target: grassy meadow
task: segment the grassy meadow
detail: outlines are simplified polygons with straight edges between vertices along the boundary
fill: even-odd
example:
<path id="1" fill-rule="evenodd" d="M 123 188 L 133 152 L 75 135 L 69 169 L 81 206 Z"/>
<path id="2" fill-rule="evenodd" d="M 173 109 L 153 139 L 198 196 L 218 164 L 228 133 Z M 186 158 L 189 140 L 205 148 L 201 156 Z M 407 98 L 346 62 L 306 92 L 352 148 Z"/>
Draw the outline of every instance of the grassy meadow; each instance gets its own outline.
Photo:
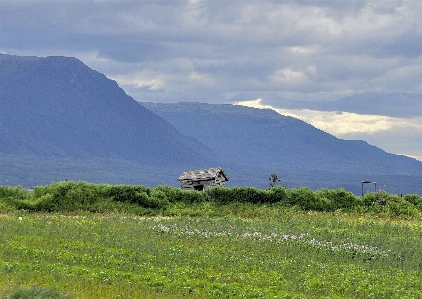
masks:
<path id="1" fill-rule="evenodd" d="M 125 215 L 100 215 L 96 214 L 68 215 L 28 213 L 9 214 L 0 216 L 0 294 L 4 297 L 16 288 L 36 286 L 40 288 L 57 288 L 75 298 L 422 298 L 422 220 L 384 219 L 338 213 L 303 212 L 292 209 L 278 209 L 261 207 L 261 217 L 156 217 L 144 218 Z"/>
<path id="2" fill-rule="evenodd" d="M 282 204 L 196 201 L 192 202 L 169 202 L 154 213 L 148 207 L 141 216 L 139 209 L 130 210 L 126 204 L 124 209 L 98 213 L 85 210 L 54 212 L 31 211 L 12 208 L 10 198 L 0 202 L 0 298 L 242 298 L 422 298 L 422 213 L 415 211 L 398 215 L 379 207 L 364 211 L 343 209 L 327 212 L 306 211 L 297 206 L 287 206 Z M 39 205 L 40 200 L 14 194 L 16 200 Z M 41 192 L 39 196 L 58 207 L 54 197 Z M 45 294 L 37 297 L 29 297 L 31 292 Z M 26 296 L 17 296 L 19 292 L 26 292 Z"/>

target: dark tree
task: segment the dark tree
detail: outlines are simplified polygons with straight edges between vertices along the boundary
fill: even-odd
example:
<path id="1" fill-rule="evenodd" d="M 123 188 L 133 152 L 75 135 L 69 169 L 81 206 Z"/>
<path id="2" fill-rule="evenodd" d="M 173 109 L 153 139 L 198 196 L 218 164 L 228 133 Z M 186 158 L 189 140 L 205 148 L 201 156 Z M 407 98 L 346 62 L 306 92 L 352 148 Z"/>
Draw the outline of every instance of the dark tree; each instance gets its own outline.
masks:
<path id="1" fill-rule="evenodd" d="M 276 182 L 282 181 L 281 180 L 280 178 L 279 180 L 277 173 L 274 173 L 267 179 L 271 181 L 267 189 L 268 190 L 272 189 L 276 184 Z"/>

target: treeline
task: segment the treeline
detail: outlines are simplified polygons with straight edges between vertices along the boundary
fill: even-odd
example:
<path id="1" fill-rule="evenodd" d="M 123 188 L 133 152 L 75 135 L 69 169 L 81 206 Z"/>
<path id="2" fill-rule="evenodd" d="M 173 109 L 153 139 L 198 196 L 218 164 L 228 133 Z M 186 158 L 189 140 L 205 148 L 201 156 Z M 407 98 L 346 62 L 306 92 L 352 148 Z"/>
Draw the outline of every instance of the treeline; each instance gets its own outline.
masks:
<path id="1" fill-rule="evenodd" d="M 201 191 L 189 191 L 167 186 L 160 186 L 153 188 L 136 185 L 111 185 L 69 181 L 71 182 L 59 182 L 44 186 L 38 186 L 31 190 L 20 187 L 0 186 L 0 210 L 6 211 L 21 210 L 37 212 L 65 212 L 78 211 L 101 212 L 127 212 L 141 215 L 163 213 L 173 205 L 178 203 L 193 204 L 208 202 L 224 205 L 238 203 L 275 205 L 283 207 L 295 207 L 307 211 L 315 211 L 332 212 L 340 209 L 348 211 L 367 212 L 387 212 L 392 215 L 404 215 L 413 216 L 422 211 L 422 197 L 416 194 L 408 194 L 401 196 L 384 192 L 369 192 L 360 198 L 343 189 L 323 189 L 314 191 L 305 187 L 294 189 L 288 189 L 284 187 L 275 187 L 269 190 L 263 190 L 252 187 L 234 187 L 230 188 L 216 187 Z"/>

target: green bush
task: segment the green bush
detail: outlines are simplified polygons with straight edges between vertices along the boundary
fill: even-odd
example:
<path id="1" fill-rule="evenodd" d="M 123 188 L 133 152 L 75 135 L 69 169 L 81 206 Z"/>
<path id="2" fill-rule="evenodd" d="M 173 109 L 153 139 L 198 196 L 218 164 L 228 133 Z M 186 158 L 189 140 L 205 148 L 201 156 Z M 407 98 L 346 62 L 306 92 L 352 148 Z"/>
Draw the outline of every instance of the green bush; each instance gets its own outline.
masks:
<path id="1" fill-rule="evenodd" d="M 102 199 L 102 196 L 100 196 L 99 189 L 103 188 L 104 185 L 91 184 L 82 181 L 78 182 L 74 182 L 60 182 L 41 187 L 35 187 L 34 194 L 34 200 L 36 200 L 33 204 L 33 209 L 41 211 L 53 212 L 81 210 L 87 210 L 89 206 Z"/>
<path id="2" fill-rule="evenodd" d="M 317 198 L 314 192 L 309 188 L 305 187 L 302 187 L 298 189 L 292 189 L 288 191 L 290 191 L 290 195 L 289 204 L 292 206 L 297 206 L 304 210 L 313 210 L 318 205 L 317 202 Z"/>
<path id="3" fill-rule="evenodd" d="M 158 190 L 164 192 L 166 196 L 169 203 L 183 202 L 186 203 L 190 204 L 191 203 L 195 203 L 204 202 L 209 200 L 209 196 L 206 192 L 190 190 L 185 190 L 165 185 L 162 185 L 155 188 L 154 189 L 154 190 Z"/>
<path id="4" fill-rule="evenodd" d="M 368 207 L 368 210 L 377 213 L 388 213 L 394 216 L 414 216 L 419 212 L 420 208 L 421 201 L 419 196 L 415 195 L 405 195 L 403 198 L 394 194 L 389 194 L 384 191 L 382 192 L 369 192 L 365 194 L 362 201 L 364 205 Z"/>
<path id="5" fill-rule="evenodd" d="M 267 193 L 265 190 L 258 189 L 253 187 L 236 187 L 232 188 L 232 202 L 245 203 L 250 203 L 257 204 L 268 203 L 269 201 L 267 198 L 268 191 Z"/>
<path id="6" fill-rule="evenodd" d="M 403 199 L 400 199 L 400 200 L 388 202 L 387 207 L 391 214 L 395 216 L 414 216 L 418 213 L 418 209 L 411 203 Z"/>
<path id="7" fill-rule="evenodd" d="M 27 199 L 31 196 L 31 192 L 27 189 L 22 188 L 24 187 L 18 186 L 13 187 L 11 186 L 0 186 L 0 199 L 10 197 L 16 199 Z"/>
<path id="8" fill-rule="evenodd" d="M 138 185 L 110 185 L 102 190 L 101 195 L 105 197 L 111 197 L 116 201 L 121 202 L 138 203 L 143 198 L 139 198 L 139 194 L 146 193 L 149 197 L 151 190 L 150 188 Z"/>
<path id="9" fill-rule="evenodd" d="M 20 186 L 13 187 L 11 186 L 0 186 L 0 209 L 3 210 L 9 211 L 15 209 L 19 209 L 18 207 L 19 203 L 28 201 L 32 196 L 32 193 L 27 189 L 25 189 Z M 24 208 L 25 207 L 21 207 L 20 209 Z M 24 205 L 21 206 L 25 206 L 25 203 Z"/>
<path id="10" fill-rule="evenodd" d="M 211 188 L 205 190 L 205 194 L 208 195 L 208 200 L 214 201 L 222 204 L 235 203 L 251 203 L 255 204 L 268 203 L 270 198 L 269 192 L 259 189 L 252 187 L 239 187 L 227 188 L 218 186 Z"/>
<path id="11" fill-rule="evenodd" d="M 354 194 L 345 190 L 341 188 L 333 190 L 324 188 L 320 190 L 315 191 L 315 195 L 317 196 L 319 204 L 323 211 L 330 211 L 339 209 L 350 208 L 355 206 L 359 204 L 359 202 Z"/>
<path id="12" fill-rule="evenodd" d="M 165 209 L 169 204 L 168 198 L 165 192 L 159 189 L 153 189 L 151 193 L 151 195 L 149 201 L 145 202 L 143 206 L 147 208 L 158 209 Z"/>
<path id="13" fill-rule="evenodd" d="M 380 196 L 378 192 L 368 192 L 362 197 L 362 201 L 363 205 L 369 207 L 375 205 L 383 205 L 384 203 L 382 196 Z"/>
<path id="14" fill-rule="evenodd" d="M 59 211 L 62 209 L 61 208 L 58 204 L 58 202 L 52 194 L 46 194 L 41 196 L 38 200 L 32 204 L 28 202 L 28 210 L 44 211 L 47 212 Z"/>
<path id="15" fill-rule="evenodd" d="M 169 202 L 178 202 L 183 200 L 183 195 L 181 191 L 183 191 L 181 189 L 170 187 L 172 186 L 164 185 L 160 185 L 151 190 L 152 192 L 156 191 L 155 192 L 159 191 L 164 193 L 166 197 Z"/>
<path id="16" fill-rule="evenodd" d="M 421 211 L 422 209 L 422 197 L 416 194 L 406 194 L 403 199 L 413 204 L 417 209 Z"/>
<path id="17" fill-rule="evenodd" d="M 290 193 L 289 193 L 287 188 L 282 186 L 276 186 L 267 191 L 268 197 L 268 203 L 279 203 L 283 205 L 285 204 L 287 205 L 290 200 Z"/>
<path id="18" fill-rule="evenodd" d="M 204 192 L 209 196 L 209 200 L 214 201 L 221 204 L 227 204 L 233 202 L 234 202 L 232 193 L 233 193 L 232 189 L 218 186 L 216 187 L 210 188 L 205 190 Z"/>
<path id="19" fill-rule="evenodd" d="M 182 198 L 181 202 L 189 203 L 188 204 L 205 202 L 210 200 L 209 194 L 206 192 L 199 191 L 183 190 L 179 190 L 181 191 L 181 195 L 183 199 Z"/>

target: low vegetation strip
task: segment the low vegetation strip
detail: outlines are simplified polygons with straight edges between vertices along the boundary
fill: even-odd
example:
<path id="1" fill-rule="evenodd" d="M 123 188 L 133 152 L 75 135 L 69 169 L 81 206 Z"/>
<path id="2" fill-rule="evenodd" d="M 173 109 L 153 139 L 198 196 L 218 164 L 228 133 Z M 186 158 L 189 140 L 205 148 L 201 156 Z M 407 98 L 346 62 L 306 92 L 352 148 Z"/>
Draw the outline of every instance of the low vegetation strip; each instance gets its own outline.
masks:
<path id="1" fill-rule="evenodd" d="M 397 195 L 384 192 L 369 192 L 360 198 L 342 189 L 331 190 L 325 189 L 314 191 L 308 188 L 288 189 L 284 187 L 275 187 L 270 190 L 263 190 L 251 187 L 237 187 L 229 188 L 217 187 L 208 189 L 202 192 L 182 190 L 168 186 L 159 186 L 154 188 L 132 185 L 118 185 L 92 184 L 84 182 L 59 182 L 44 186 L 38 186 L 32 191 L 20 187 L 0 186 L 0 208 L 6 209 L 42 212 L 61 212 L 78 211 L 101 212 L 128 212 L 140 215 L 170 215 L 176 204 L 187 204 L 212 203 L 222 205 L 233 204 L 276 205 L 284 207 L 295 207 L 307 211 L 313 211 L 332 212 L 338 210 L 386 213 L 395 216 L 413 216 L 422 211 L 422 197 L 416 194 Z"/>

